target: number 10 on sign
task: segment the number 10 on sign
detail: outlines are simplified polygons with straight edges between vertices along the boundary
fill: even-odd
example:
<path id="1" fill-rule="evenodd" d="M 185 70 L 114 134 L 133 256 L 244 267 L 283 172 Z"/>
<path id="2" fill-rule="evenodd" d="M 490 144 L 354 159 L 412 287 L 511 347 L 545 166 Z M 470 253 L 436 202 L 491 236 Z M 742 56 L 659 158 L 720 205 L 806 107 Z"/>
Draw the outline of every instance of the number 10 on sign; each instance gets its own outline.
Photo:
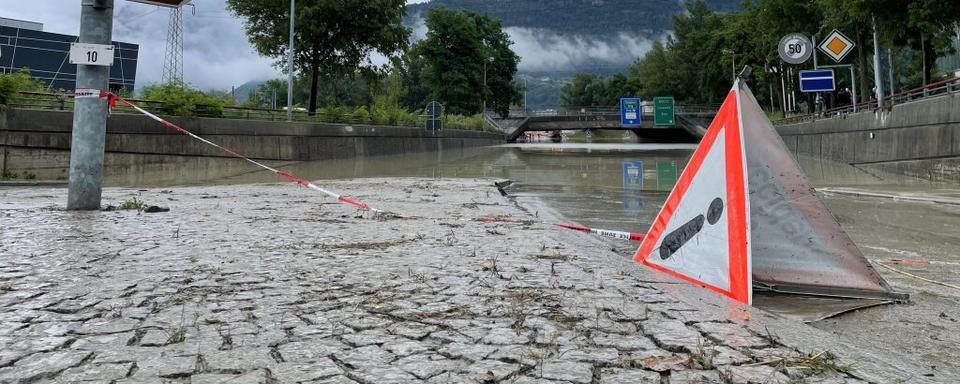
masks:
<path id="1" fill-rule="evenodd" d="M 70 63 L 80 65 L 111 66 L 114 60 L 114 45 L 96 44 L 72 43 L 70 51 Z"/>

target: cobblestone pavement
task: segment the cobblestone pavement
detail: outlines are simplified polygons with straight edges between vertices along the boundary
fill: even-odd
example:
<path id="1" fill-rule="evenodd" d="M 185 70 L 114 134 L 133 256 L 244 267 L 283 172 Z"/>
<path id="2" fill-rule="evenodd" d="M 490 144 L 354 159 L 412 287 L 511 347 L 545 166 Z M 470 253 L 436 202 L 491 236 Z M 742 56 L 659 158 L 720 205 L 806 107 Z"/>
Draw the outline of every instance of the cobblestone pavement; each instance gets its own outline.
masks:
<path id="1" fill-rule="evenodd" d="M 554 230 L 498 193 L 490 180 L 373 179 L 331 182 L 331 187 L 409 218 L 374 218 L 330 202 L 310 191 L 282 185 L 175 188 L 167 190 L 107 189 L 104 204 L 139 201 L 171 208 L 170 212 L 152 213 L 124 210 L 79 213 L 64 211 L 65 189 L 0 188 L 0 383 L 69 382 L 136 383 L 497 383 L 852 383 L 920 379 L 898 370 L 884 371 L 885 362 L 844 350 L 820 350 L 780 338 L 786 323 L 707 294 L 692 301 L 711 303 L 717 310 L 706 310 L 678 299 L 681 286 L 622 259 L 588 237 Z M 485 223 L 472 220 L 484 216 L 509 216 L 522 221 Z M 802 334 L 818 335 L 813 329 L 796 323 Z"/>

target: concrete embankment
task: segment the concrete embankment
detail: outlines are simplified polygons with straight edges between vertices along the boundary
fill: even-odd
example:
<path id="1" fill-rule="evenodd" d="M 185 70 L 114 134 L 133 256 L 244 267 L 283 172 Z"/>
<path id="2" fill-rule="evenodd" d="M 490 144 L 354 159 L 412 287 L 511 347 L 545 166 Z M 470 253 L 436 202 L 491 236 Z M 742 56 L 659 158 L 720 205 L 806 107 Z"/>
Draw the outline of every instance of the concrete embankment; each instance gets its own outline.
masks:
<path id="1" fill-rule="evenodd" d="M 0 336 L 0 382 L 25 381 L 212 382 L 504 383 L 843 383 L 933 382 L 927 368 L 915 366 L 884 351 L 860 349 L 843 338 L 730 301 L 708 291 L 643 268 L 609 250 L 607 243 L 580 233 L 558 231 L 541 222 L 549 212 L 533 212 L 497 192 L 491 180 L 367 179 L 330 182 L 324 185 L 403 216 L 371 217 L 324 199 L 310 190 L 274 185 L 256 185 L 153 189 L 105 189 L 105 203 L 118 204 L 133 197 L 172 209 L 164 214 L 133 211 L 71 212 L 58 209 L 66 199 L 65 189 L 0 187 L 0 211 L 9 226 L 0 240 Z M 483 216 L 509 216 L 519 222 L 477 222 Z"/>
<path id="2" fill-rule="evenodd" d="M 435 136 L 422 129 L 384 126 L 309 123 L 295 123 L 203 118 L 169 118 L 172 122 L 214 142 L 222 144 L 252 158 L 277 163 L 350 158 L 369 156 L 438 151 L 456 151 L 464 148 L 499 144 L 503 142 L 502 135 L 473 131 L 447 130 Z M 233 161 L 221 161 L 231 155 L 189 138 L 142 115 L 114 114 L 108 121 L 106 147 L 107 154 L 105 171 L 107 178 L 116 172 L 130 173 L 143 172 L 145 168 L 168 168 L 187 167 L 204 172 L 215 172 L 217 176 L 227 176 L 248 169 Z M 64 179 L 67 175 L 71 140 L 72 112 L 10 109 L 0 113 L 0 168 L 11 173 L 36 175 L 40 179 Z"/>
<path id="3" fill-rule="evenodd" d="M 905 175 L 935 182 L 950 183 L 960 183 L 960 92 L 898 105 L 887 111 L 870 111 L 831 118 L 785 125 L 777 127 L 787 146 L 797 154 L 850 164 L 869 172 Z"/>

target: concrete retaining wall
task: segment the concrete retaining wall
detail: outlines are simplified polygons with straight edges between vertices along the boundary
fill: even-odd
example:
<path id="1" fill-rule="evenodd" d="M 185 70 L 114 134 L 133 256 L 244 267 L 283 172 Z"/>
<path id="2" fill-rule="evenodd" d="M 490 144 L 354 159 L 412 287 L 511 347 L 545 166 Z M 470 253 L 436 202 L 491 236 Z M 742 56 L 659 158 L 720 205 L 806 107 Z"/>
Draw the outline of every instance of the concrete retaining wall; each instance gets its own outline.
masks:
<path id="1" fill-rule="evenodd" d="M 779 126 L 778 130 L 789 148 L 796 153 L 822 159 L 851 164 L 869 171 L 886 172 L 913 176 L 936 182 L 960 183 L 960 92 L 895 106 L 890 111 L 873 111 L 808 122 Z"/>
<path id="2" fill-rule="evenodd" d="M 421 129 L 400 127 L 357 125 L 271 122 L 240 120 L 196 118 L 169 118 L 172 122 L 201 136 L 258 160 L 282 162 L 307 161 L 450 150 L 472 147 L 503 144 L 503 136 L 484 132 L 447 130 L 436 137 Z M 37 174 L 39 178 L 65 178 L 71 141 L 72 112 L 9 109 L 0 119 L 0 143 L 3 147 L 2 169 Z M 108 168 L 117 161 L 128 166 L 141 162 L 153 164 L 172 163 L 184 163 L 184 157 L 224 158 L 230 155 L 163 126 L 144 116 L 123 114 L 116 114 L 108 120 L 106 147 Z"/>

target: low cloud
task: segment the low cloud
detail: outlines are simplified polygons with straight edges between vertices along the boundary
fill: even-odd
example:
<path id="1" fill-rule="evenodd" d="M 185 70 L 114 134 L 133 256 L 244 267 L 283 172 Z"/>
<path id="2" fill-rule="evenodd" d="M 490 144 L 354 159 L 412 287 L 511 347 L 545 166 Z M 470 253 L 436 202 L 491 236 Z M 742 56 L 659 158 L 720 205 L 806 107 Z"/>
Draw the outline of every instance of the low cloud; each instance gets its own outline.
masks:
<path id="1" fill-rule="evenodd" d="M 518 69 L 525 72 L 579 72 L 588 68 L 622 69 L 645 54 L 650 50 L 653 40 L 643 37 L 622 33 L 607 38 L 570 35 L 563 35 L 554 31 L 512 27 L 504 28 L 514 42 L 512 47 L 522 59 Z"/>
<path id="2" fill-rule="evenodd" d="M 184 7 L 184 79 L 202 89 L 229 89 L 251 80 L 260 80 L 280 76 L 271 59 L 261 57 L 253 50 L 244 33 L 241 19 L 236 18 L 226 10 L 225 0 L 194 1 L 195 7 Z M 136 44 L 140 46 L 137 75 L 137 88 L 161 81 L 170 9 L 125 1 L 116 1 L 114 11 L 114 40 Z M 45 1 L 22 2 L 15 7 L 0 10 L 0 16 L 42 22 L 46 32 L 77 35 L 79 30 L 80 5 L 78 1 L 49 0 Z"/>
<path id="3" fill-rule="evenodd" d="M 515 27 L 508 27 L 504 29 L 514 43 L 510 47 L 522 58 L 519 67 L 520 72 L 549 73 L 568 73 L 594 71 L 599 69 L 609 72 L 620 71 L 639 58 L 643 57 L 650 49 L 654 40 L 647 37 L 622 32 L 613 36 L 591 36 L 569 35 L 550 30 Z M 414 21 L 412 39 L 419 40 L 425 38 L 428 30 L 422 17 L 417 17 Z M 663 40 L 666 35 L 657 37 Z"/>

